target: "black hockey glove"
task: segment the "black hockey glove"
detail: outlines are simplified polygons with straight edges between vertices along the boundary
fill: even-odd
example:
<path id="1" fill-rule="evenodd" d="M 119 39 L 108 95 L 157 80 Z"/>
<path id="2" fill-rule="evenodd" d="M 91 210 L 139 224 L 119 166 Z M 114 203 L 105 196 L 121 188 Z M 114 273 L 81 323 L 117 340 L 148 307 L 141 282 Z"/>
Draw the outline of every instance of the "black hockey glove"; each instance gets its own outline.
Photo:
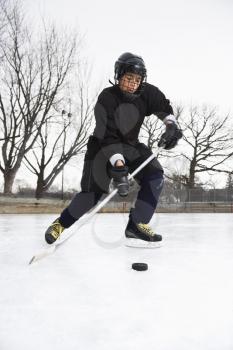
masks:
<path id="1" fill-rule="evenodd" d="M 166 125 L 166 129 L 165 133 L 163 133 L 158 143 L 159 148 L 160 147 L 165 147 L 163 148 L 167 150 L 171 149 L 177 145 L 179 139 L 181 139 L 183 135 L 182 132 L 182 130 L 178 128 L 178 126 L 174 123 L 169 123 Z"/>
<path id="2" fill-rule="evenodd" d="M 129 182 L 127 177 L 128 175 L 128 167 L 126 166 L 113 166 L 110 170 L 110 175 L 113 179 L 113 183 L 115 188 L 119 189 L 118 190 L 119 195 L 123 197 L 127 196 L 129 192 Z"/>

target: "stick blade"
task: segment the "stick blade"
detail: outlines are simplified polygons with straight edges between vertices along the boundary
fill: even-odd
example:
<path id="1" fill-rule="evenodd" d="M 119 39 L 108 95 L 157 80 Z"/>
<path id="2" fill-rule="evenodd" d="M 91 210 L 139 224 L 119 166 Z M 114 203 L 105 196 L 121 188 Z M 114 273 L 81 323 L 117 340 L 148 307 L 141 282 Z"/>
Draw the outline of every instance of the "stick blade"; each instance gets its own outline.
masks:
<path id="1" fill-rule="evenodd" d="M 53 254 L 56 248 L 56 245 L 52 245 L 51 247 L 47 248 L 44 249 L 37 253 L 30 259 L 29 264 L 30 265 L 35 262 L 40 260 L 48 256 L 49 255 Z"/>

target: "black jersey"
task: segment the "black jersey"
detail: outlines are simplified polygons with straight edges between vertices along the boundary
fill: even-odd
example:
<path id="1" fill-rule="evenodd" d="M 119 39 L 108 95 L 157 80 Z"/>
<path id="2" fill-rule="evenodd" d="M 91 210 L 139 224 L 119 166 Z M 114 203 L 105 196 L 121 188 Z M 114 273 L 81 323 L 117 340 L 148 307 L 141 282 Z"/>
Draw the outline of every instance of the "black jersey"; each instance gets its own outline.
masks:
<path id="1" fill-rule="evenodd" d="M 160 119 L 162 120 L 168 115 L 173 114 L 173 110 L 168 99 L 165 96 L 158 88 L 148 83 L 144 83 L 144 88 L 141 94 L 133 100 L 128 98 L 128 96 L 121 91 L 118 85 L 115 85 L 104 89 L 100 94 L 94 110 L 95 115 L 96 125 L 93 136 L 98 139 L 101 148 L 109 159 L 113 154 L 118 153 L 123 154 L 122 148 L 122 144 L 128 144 L 133 146 L 137 144 L 139 132 L 145 117 L 154 114 Z"/>

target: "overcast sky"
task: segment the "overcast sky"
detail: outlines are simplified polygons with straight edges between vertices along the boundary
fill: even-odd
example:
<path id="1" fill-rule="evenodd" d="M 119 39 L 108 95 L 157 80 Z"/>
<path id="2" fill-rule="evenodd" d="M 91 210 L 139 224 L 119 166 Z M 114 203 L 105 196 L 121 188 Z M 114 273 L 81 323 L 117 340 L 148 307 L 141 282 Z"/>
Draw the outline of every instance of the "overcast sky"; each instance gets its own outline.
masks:
<path id="1" fill-rule="evenodd" d="M 128 51 L 141 55 L 145 61 L 148 72 L 148 82 L 158 86 L 173 103 L 182 103 L 186 106 L 205 103 L 212 106 L 218 106 L 221 112 L 233 114 L 233 100 L 232 96 L 233 76 L 233 0 L 133 0 L 97 0 L 25 0 L 27 7 L 27 12 L 35 23 L 42 17 L 52 20 L 58 25 L 74 28 L 85 36 L 83 51 L 93 69 L 93 86 L 99 86 L 102 82 L 102 88 L 109 86 L 108 79 L 113 79 L 114 71 L 114 63 L 121 53 Z M 69 184 L 67 173 L 73 174 L 72 185 L 78 188 L 82 169 L 82 162 L 75 161 L 70 164 L 72 171 L 65 170 L 66 180 L 66 188 Z M 223 175 L 215 184 L 223 185 Z M 60 183 L 60 177 L 56 182 Z"/>
<path id="2" fill-rule="evenodd" d="M 60 24 L 77 28 L 85 35 L 85 41 L 84 52 L 93 66 L 93 77 L 96 84 L 102 81 L 104 87 L 108 85 L 108 79 L 113 77 L 113 70 L 114 62 L 121 53 L 128 51 L 139 54 L 144 58 L 148 71 L 148 82 L 157 86 L 174 102 L 182 102 L 186 104 L 204 103 L 219 106 L 220 110 L 233 112 L 232 88 L 233 82 L 233 0 L 195 0 L 191 1 L 173 0 L 130 1 L 120 0 L 116 1 L 106 0 L 93 1 L 89 0 L 26 0 L 30 12 L 34 19 L 45 16 Z"/>

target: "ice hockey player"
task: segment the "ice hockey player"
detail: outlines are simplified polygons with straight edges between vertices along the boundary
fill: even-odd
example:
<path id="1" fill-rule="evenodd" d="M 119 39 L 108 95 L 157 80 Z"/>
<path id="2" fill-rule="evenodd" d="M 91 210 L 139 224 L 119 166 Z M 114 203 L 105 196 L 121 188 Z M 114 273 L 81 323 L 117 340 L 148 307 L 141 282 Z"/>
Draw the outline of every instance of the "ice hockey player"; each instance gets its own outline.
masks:
<path id="1" fill-rule="evenodd" d="M 129 193 L 129 185 L 127 175 L 133 171 L 153 153 L 149 148 L 138 140 L 139 132 L 145 117 L 154 114 L 165 123 L 165 131 L 162 135 L 159 144 L 168 150 L 174 147 L 182 136 L 182 132 L 177 125 L 170 102 L 158 88 L 146 82 L 147 72 L 144 61 L 140 56 L 128 52 L 122 54 L 115 63 L 115 84 L 104 89 L 99 95 L 94 111 L 96 124 L 93 134 L 89 139 L 85 156 L 81 184 L 81 191 L 75 195 L 70 204 L 64 209 L 60 215 L 48 228 L 45 234 L 46 243 L 52 244 L 58 239 L 64 230 L 69 227 L 96 204 L 104 193 L 108 193 L 111 179 L 118 190 L 119 195 L 123 197 Z M 162 236 L 154 232 L 149 223 L 155 211 L 163 185 L 163 170 L 158 160 L 154 159 L 134 177 L 140 186 L 134 207 L 130 211 L 128 224 L 125 230 L 126 241 L 128 246 L 155 247 L 162 240 Z"/>

